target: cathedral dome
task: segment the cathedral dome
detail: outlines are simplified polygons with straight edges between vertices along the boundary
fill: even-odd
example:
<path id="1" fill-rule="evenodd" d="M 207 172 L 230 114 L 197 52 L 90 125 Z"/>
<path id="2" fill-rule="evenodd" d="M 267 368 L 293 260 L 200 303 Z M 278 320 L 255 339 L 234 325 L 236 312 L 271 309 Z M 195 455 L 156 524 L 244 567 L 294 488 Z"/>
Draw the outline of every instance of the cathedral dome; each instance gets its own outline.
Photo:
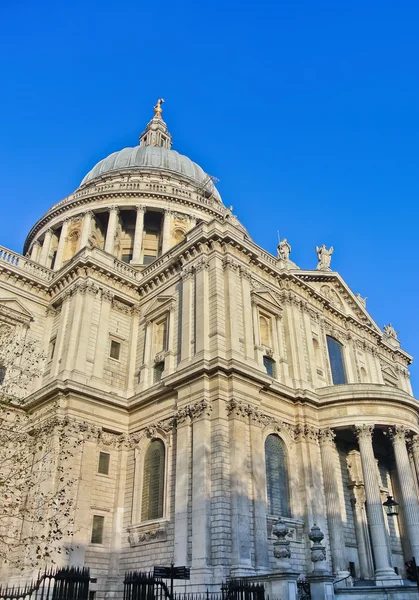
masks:
<path id="1" fill-rule="evenodd" d="M 120 171 L 125 169 L 130 171 L 145 170 L 155 170 L 170 171 L 174 173 L 180 174 L 192 180 L 198 187 L 202 187 L 211 192 L 214 197 L 221 202 L 221 198 L 213 183 L 212 178 L 204 172 L 202 168 L 187 157 L 175 151 L 161 146 L 145 145 L 142 145 L 130 148 L 125 148 L 110 155 L 97 163 L 88 173 L 81 182 L 80 187 L 89 183 L 97 178 L 111 173 L 116 171 Z"/>

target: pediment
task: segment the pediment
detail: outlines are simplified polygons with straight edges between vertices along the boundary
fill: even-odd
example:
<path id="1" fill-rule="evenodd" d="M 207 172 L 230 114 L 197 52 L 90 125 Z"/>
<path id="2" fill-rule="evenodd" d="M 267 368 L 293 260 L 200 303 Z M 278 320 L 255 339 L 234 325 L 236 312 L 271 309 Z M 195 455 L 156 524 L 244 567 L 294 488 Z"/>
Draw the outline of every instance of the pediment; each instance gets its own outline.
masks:
<path id="1" fill-rule="evenodd" d="M 0 298 L 0 314 L 7 317 L 12 320 L 22 322 L 28 322 L 33 320 L 33 316 L 31 312 L 27 310 L 25 306 L 21 302 L 15 298 Z"/>
<path id="2" fill-rule="evenodd" d="M 251 295 L 252 303 L 256 304 L 270 311 L 270 312 L 279 313 L 283 310 L 280 302 L 277 296 L 271 290 L 262 288 L 258 288 L 257 290 L 252 290 Z"/>
<path id="3" fill-rule="evenodd" d="M 398 380 L 398 375 L 394 368 L 387 364 L 382 364 L 382 372 L 384 379 L 389 378 L 393 380 Z"/>
<path id="4" fill-rule="evenodd" d="M 331 308 L 336 309 L 344 314 L 353 318 L 370 327 L 382 335 L 382 332 L 380 328 L 371 317 L 366 309 L 366 299 L 362 298 L 359 294 L 354 294 L 338 273 L 323 273 L 314 271 L 306 272 L 296 273 L 295 276 L 301 279 L 327 300 Z"/>
<path id="5" fill-rule="evenodd" d="M 144 317 L 148 320 L 153 320 L 159 317 L 160 315 L 173 309 L 175 304 L 175 300 L 173 296 L 160 296 L 153 301 L 144 313 Z"/>

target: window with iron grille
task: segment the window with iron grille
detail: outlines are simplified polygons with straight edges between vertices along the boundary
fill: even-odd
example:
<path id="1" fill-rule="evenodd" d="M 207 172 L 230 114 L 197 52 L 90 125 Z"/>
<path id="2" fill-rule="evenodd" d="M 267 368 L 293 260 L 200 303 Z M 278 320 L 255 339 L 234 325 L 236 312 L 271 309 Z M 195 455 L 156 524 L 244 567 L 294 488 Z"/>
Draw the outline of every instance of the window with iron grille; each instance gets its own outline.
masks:
<path id="1" fill-rule="evenodd" d="M 120 352 L 121 346 L 120 342 L 114 341 L 116 340 L 111 340 L 110 351 L 110 357 L 114 359 L 119 360 L 120 356 Z"/>
<path id="2" fill-rule="evenodd" d="M 98 469 L 98 473 L 101 474 L 107 475 L 109 474 L 110 454 L 105 452 L 100 452 L 99 456 Z"/>
<path id="3" fill-rule="evenodd" d="M 264 356 L 263 359 L 263 363 L 266 370 L 266 372 L 270 377 L 275 378 L 276 376 L 276 364 L 274 360 L 268 356 Z"/>
<path id="4" fill-rule="evenodd" d="M 92 544 L 103 544 L 104 522 L 104 516 L 98 515 L 94 515 L 93 518 L 92 528 L 91 541 Z"/>
<path id="5" fill-rule="evenodd" d="M 143 483 L 141 509 L 141 520 L 146 521 L 163 517 L 164 495 L 165 457 L 165 450 L 164 443 L 160 440 L 155 439 L 151 442 L 146 452 L 144 460 Z"/>
<path id="6" fill-rule="evenodd" d="M 265 441 L 265 453 L 266 475 L 268 510 L 268 514 L 278 517 L 290 517 L 290 505 L 289 484 L 288 469 L 285 445 L 282 439 L 274 434 L 270 434 Z"/>
<path id="7" fill-rule="evenodd" d="M 343 357 L 343 348 L 342 344 L 335 339 L 329 336 L 326 336 L 330 366 L 331 367 L 332 379 L 334 385 L 346 384 L 347 380 L 346 375 Z"/>

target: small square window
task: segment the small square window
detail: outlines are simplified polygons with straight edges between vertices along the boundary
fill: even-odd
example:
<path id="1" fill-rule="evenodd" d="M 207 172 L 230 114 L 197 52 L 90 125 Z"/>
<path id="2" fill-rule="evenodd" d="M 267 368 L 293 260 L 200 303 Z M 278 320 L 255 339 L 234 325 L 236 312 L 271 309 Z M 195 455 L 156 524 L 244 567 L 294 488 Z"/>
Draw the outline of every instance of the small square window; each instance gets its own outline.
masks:
<path id="1" fill-rule="evenodd" d="M 107 475 L 109 474 L 110 454 L 104 452 L 100 452 L 99 457 L 98 469 L 98 473 L 101 474 Z"/>
<path id="2" fill-rule="evenodd" d="M 153 381 L 155 383 L 160 382 L 162 378 L 162 376 L 164 369 L 164 361 L 158 363 L 154 366 Z"/>
<path id="3" fill-rule="evenodd" d="M 110 351 L 110 357 L 114 359 L 119 360 L 120 356 L 120 352 L 121 346 L 120 342 L 114 341 L 116 340 L 111 340 Z"/>
<path id="4" fill-rule="evenodd" d="M 131 259 L 132 261 L 133 254 L 131 253 L 123 253 L 121 257 L 121 261 L 126 263 L 130 263 Z"/>
<path id="5" fill-rule="evenodd" d="M 93 518 L 92 528 L 91 541 L 92 544 L 103 544 L 104 522 L 104 516 L 98 515 L 94 515 Z"/>

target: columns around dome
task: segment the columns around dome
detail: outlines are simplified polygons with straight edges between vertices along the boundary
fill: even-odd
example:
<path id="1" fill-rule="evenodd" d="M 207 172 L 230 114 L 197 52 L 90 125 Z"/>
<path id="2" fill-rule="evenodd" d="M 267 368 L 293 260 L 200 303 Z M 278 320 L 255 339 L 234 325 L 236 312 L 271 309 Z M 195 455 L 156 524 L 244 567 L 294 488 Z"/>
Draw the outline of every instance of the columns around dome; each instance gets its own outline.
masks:
<path id="1" fill-rule="evenodd" d="M 83 213 L 69 217 L 56 225 L 52 225 L 31 244 L 30 259 L 45 267 L 58 271 L 78 252 L 87 246 L 92 245 L 134 266 L 147 265 L 169 250 L 172 246 L 182 241 L 188 230 L 196 226 L 197 218 L 190 215 L 175 213 L 172 210 L 138 204 L 131 206 L 121 206 L 113 205 L 93 211 L 89 209 Z"/>

